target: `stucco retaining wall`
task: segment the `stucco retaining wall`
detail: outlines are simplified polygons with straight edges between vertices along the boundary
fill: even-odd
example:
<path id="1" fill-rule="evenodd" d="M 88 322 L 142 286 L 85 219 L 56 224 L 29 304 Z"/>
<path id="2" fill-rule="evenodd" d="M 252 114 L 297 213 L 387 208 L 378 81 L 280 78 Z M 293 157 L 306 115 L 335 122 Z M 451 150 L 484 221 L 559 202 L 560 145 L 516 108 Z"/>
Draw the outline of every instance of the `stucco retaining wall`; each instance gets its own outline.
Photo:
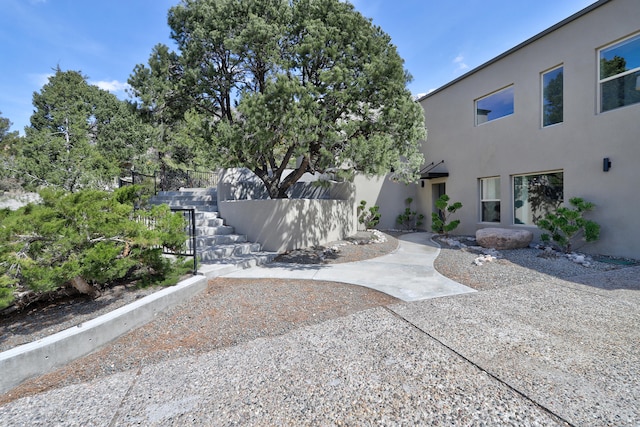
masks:
<path id="1" fill-rule="evenodd" d="M 118 338 L 122 335 L 153 320 L 159 312 L 179 304 L 206 289 L 208 281 L 207 277 L 195 276 L 181 282 L 176 285 L 153 293 L 141 299 L 94 319 L 33 342 L 28 343 L 0 353 L 0 393 L 4 393 L 31 377 L 44 374 L 88 354 Z"/>
<path id="2" fill-rule="evenodd" d="M 263 250 L 269 251 L 280 252 L 319 245 L 353 235 L 357 229 L 357 221 L 355 216 L 353 199 L 347 200 L 303 199 L 280 199 L 268 200 L 241 200 L 219 201 L 219 210 L 226 223 L 234 227 L 237 233 L 246 235 L 249 241 L 261 242 Z"/>

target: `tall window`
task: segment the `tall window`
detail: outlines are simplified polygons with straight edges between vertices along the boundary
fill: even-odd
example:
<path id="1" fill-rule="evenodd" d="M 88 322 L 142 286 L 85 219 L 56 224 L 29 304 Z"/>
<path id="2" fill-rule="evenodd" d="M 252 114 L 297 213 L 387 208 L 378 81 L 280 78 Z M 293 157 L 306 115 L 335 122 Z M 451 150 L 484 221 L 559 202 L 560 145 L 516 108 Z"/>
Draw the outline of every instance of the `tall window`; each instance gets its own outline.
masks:
<path id="1" fill-rule="evenodd" d="M 559 67 L 542 74 L 542 78 L 543 96 L 542 95 L 543 126 L 548 126 L 563 122 L 563 67 Z"/>
<path id="2" fill-rule="evenodd" d="M 599 55 L 600 108 L 602 112 L 640 102 L 640 34 L 627 39 L 600 50 Z"/>
<path id="3" fill-rule="evenodd" d="M 481 205 L 481 222 L 500 222 L 500 177 L 492 177 L 490 178 L 484 178 L 480 179 Z"/>
<path id="4" fill-rule="evenodd" d="M 477 125 L 503 117 L 510 115 L 514 113 L 514 86 L 510 86 L 475 101 L 476 111 L 476 125 Z"/>
<path id="5" fill-rule="evenodd" d="M 555 172 L 551 173 L 537 174 L 513 176 L 514 211 L 514 224 L 535 225 L 538 220 L 542 218 L 548 213 L 553 212 L 562 204 L 564 196 L 563 191 L 563 172 Z"/>

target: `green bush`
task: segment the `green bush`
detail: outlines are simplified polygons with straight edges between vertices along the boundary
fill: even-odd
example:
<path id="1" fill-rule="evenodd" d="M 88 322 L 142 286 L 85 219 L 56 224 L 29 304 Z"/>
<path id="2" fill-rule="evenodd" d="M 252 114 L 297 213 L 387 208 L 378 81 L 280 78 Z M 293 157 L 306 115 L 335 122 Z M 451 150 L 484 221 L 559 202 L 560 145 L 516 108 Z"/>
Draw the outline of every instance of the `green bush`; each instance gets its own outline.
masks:
<path id="1" fill-rule="evenodd" d="M 600 227 L 596 222 L 584 219 L 582 214 L 592 210 L 595 206 L 593 203 L 584 201 L 581 197 L 570 198 L 569 202 L 575 208 L 560 207 L 553 213 L 549 213 L 542 219 L 536 223 L 537 227 L 548 232 L 541 235 L 541 240 L 547 244 L 552 240 L 562 250 L 568 253 L 572 251 L 573 244 L 581 235 L 587 243 L 599 239 Z"/>
<path id="2" fill-rule="evenodd" d="M 107 287 L 119 281 L 130 281 L 144 279 L 145 283 L 162 283 L 172 272 L 173 264 L 161 254 L 163 246 L 173 249 L 181 249 L 186 242 L 185 225 L 182 215 L 172 213 L 167 206 L 157 206 L 147 211 L 133 209 L 133 201 L 137 196 L 137 189 L 133 186 L 128 186 L 111 193 L 95 190 L 85 190 L 74 193 L 46 189 L 39 192 L 43 203 L 27 205 L 14 212 L 3 211 L 0 215 L 0 240 L 5 243 L 0 248 L 0 309 L 9 306 L 17 294 L 28 292 L 40 295 L 56 291 L 69 285 L 72 279 L 80 278 L 95 289 Z"/>
<path id="3" fill-rule="evenodd" d="M 406 207 L 404 211 L 396 218 L 396 223 L 406 229 L 417 229 L 421 225 L 424 218 L 424 214 L 419 214 L 415 211 L 411 209 L 411 204 L 414 200 L 410 197 L 405 200 Z"/>
<path id="4" fill-rule="evenodd" d="M 357 208 L 358 218 L 359 223 L 363 225 L 367 229 L 371 229 L 376 227 L 380 221 L 381 215 L 379 211 L 379 206 L 375 205 L 367 209 L 366 206 L 366 201 L 362 200 Z"/>
<path id="5" fill-rule="evenodd" d="M 446 237 L 451 232 L 457 228 L 460 223 L 460 220 L 449 221 L 450 216 L 464 206 L 460 202 L 456 202 L 450 205 L 449 204 L 450 197 L 443 193 L 435 203 L 436 207 L 441 212 L 432 212 L 432 230 L 439 234 L 444 234 Z"/>

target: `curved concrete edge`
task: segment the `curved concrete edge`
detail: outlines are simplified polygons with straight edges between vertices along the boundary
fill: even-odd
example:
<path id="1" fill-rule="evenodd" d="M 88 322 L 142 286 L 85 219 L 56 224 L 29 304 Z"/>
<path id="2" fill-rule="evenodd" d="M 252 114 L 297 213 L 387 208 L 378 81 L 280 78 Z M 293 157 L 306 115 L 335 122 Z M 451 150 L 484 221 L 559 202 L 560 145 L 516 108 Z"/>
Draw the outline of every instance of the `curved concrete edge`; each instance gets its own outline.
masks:
<path id="1" fill-rule="evenodd" d="M 22 345 L 0 353 L 0 393 L 5 393 L 29 378 L 44 374 L 92 352 L 130 331 L 151 321 L 161 311 L 179 304 L 206 289 L 209 278 L 202 276 L 195 276 L 178 283 L 174 286 L 163 289 L 94 319 L 33 342 Z"/>

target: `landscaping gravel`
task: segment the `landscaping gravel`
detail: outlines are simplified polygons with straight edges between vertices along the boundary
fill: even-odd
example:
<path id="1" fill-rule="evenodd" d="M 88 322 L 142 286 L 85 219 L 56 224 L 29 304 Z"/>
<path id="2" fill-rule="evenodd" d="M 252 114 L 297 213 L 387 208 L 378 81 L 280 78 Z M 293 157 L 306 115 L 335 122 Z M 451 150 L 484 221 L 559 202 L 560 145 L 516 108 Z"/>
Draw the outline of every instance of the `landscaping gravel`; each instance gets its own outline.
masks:
<path id="1" fill-rule="evenodd" d="M 206 292 L 158 316 L 156 320 L 124 336 L 113 343 L 54 372 L 26 382 L 0 398 L 0 416 L 16 425 L 69 424 L 69 420 L 84 420 L 86 425 L 267 425 L 566 425 L 640 425 L 639 355 L 633 343 L 638 341 L 639 268 L 594 261 L 587 268 L 562 256 L 544 256 L 542 249 L 530 248 L 492 254 L 498 258 L 487 262 L 484 251 L 464 239 L 465 248 L 445 243 L 434 265 L 440 273 L 482 292 L 407 304 L 368 288 L 329 282 L 271 279 L 212 279 Z M 392 235 L 387 242 L 368 245 L 346 245 L 322 262 L 363 259 L 395 249 Z M 113 390 L 104 396 L 118 411 L 88 413 L 81 399 L 83 383 L 95 390 L 110 390 L 111 383 L 121 396 L 128 395 L 118 406 Z M 303 252 L 288 255 L 292 259 L 311 255 Z M 591 326 L 596 332 L 581 339 Z M 21 408 L 29 408 L 29 416 L 22 416 Z"/>

